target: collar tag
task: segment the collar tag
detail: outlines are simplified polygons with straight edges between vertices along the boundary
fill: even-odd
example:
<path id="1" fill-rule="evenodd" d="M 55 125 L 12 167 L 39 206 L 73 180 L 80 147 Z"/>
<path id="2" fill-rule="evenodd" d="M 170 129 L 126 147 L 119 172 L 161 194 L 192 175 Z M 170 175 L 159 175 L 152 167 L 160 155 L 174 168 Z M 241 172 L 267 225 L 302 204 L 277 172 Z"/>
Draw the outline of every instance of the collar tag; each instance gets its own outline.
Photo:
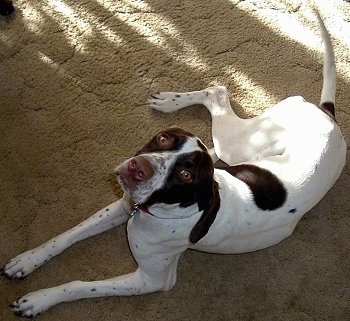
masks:
<path id="1" fill-rule="evenodd" d="M 132 217 L 137 213 L 140 211 L 139 205 L 140 204 L 136 203 L 131 207 L 131 212 L 130 216 Z"/>

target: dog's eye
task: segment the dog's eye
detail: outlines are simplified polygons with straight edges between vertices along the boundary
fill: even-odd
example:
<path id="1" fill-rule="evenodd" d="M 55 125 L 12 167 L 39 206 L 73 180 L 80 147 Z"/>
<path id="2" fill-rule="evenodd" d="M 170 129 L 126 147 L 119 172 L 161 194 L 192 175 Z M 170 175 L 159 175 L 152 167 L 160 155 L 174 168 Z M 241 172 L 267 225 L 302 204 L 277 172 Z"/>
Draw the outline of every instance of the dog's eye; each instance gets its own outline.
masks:
<path id="1" fill-rule="evenodd" d="M 167 147 L 169 144 L 170 143 L 169 136 L 168 134 L 162 133 L 157 136 L 157 141 L 158 145 L 162 146 L 163 147 Z"/>
<path id="2" fill-rule="evenodd" d="M 192 182 L 193 180 L 193 175 L 191 171 L 189 170 L 184 169 L 179 172 L 180 176 L 180 178 L 185 182 Z"/>

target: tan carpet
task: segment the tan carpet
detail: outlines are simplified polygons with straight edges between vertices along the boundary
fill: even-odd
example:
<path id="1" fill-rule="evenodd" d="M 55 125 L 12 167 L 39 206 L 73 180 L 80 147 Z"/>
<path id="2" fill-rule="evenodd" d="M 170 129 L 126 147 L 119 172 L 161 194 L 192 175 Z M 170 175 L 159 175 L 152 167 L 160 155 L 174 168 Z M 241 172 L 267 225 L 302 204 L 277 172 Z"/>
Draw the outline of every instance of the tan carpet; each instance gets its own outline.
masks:
<path id="1" fill-rule="evenodd" d="M 316 23 L 308 11 L 306 1 L 290 0 L 281 1 L 195 0 L 180 1 L 152 0 L 53 0 L 31 1 L 17 0 L 15 15 L 0 20 L 0 266 L 20 252 L 35 246 L 73 226 L 116 198 L 106 179 L 116 165 L 129 156 L 155 132 L 170 125 L 180 126 L 198 135 L 210 146 L 210 119 L 207 110 L 198 106 L 169 115 L 163 115 L 147 108 L 145 101 L 152 92 L 162 90 L 188 91 L 200 89 L 213 84 L 223 84 L 229 88 L 234 109 L 240 116 L 252 116 L 289 95 L 299 93 L 317 104 L 321 87 L 322 49 Z M 188 252 L 184 254 L 180 263 L 177 284 L 172 291 L 139 297 L 84 300 L 55 307 L 38 317 L 39 321 L 186 320 L 249 320 L 270 321 L 349 320 L 350 310 L 350 214 L 350 169 L 348 161 L 341 177 L 324 199 L 300 222 L 292 236 L 278 245 L 263 251 L 243 255 L 225 256 Z M 86 280 L 102 279 L 132 271 L 135 265 L 127 245 L 124 226 L 76 245 L 35 272 L 23 281 L 11 281 L 0 277 L 0 321 L 16 320 L 7 306 L 12 300 L 31 291 L 77 279 Z M 334 40 L 338 68 L 337 117 L 346 139 L 350 143 L 349 103 L 350 99 L 350 2 L 338 0 L 318 1 Z"/>

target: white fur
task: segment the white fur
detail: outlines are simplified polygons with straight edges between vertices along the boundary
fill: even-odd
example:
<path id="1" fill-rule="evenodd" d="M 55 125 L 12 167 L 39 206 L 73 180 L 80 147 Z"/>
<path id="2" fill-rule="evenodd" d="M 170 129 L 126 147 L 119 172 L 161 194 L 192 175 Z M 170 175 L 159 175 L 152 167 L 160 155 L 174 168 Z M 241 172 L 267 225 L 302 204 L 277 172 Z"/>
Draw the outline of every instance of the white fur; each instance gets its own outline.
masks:
<path id="1" fill-rule="evenodd" d="M 286 188 L 288 194 L 284 205 L 272 211 L 263 211 L 256 206 L 252 194 L 247 185 L 223 170 L 215 169 L 214 178 L 218 182 L 221 202 L 218 214 L 207 235 L 194 245 L 189 242 L 189 234 L 201 215 L 196 204 L 183 209 L 177 205 L 155 204 L 149 208 L 150 214 L 137 210 L 128 222 L 128 237 L 130 248 L 139 268 L 135 272 L 107 280 L 90 282 L 76 281 L 51 288 L 29 293 L 13 303 L 13 311 L 19 315 L 32 317 L 59 303 L 87 298 L 111 295 L 134 295 L 172 288 L 176 281 L 177 264 L 181 254 L 188 248 L 209 252 L 222 253 L 239 253 L 257 250 L 277 243 L 292 233 L 299 219 L 319 201 L 331 187 L 339 176 L 345 163 L 346 145 L 340 130 L 336 123 L 315 106 L 307 102 L 301 97 L 290 97 L 277 104 L 258 117 L 245 120 L 238 118 L 231 109 L 226 89 L 222 87 L 212 87 L 202 91 L 183 93 L 160 93 L 152 97 L 149 102 L 153 108 L 166 112 L 171 112 L 193 104 L 202 104 L 208 108 L 212 117 L 212 133 L 215 151 L 209 151 L 214 160 L 219 158 L 229 164 L 235 164 L 243 162 L 265 168 L 277 176 Z M 79 225 L 36 248 L 19 255 L 6 264 L 3 273 L 12 278 L 20 278 L 27 275 L 54 256 L 60 253 L 74 243 L 128 221 L 131 210 L 130 198 L 125 194 L 123 198 L 97 213 Z M 149 155 L 154 168 L 165 166 L 165 170 L 155 177 L 151 185 L 142 187 L 142 191 L 138 191 L 135 196 L 143 201 L 153 189 L 163 185 L 166 174 L 178 155 L 198 149 L 194 139 L 190 139 L 179 152 L 164 154 L 161 162 L 155 160 L 159 155 Z M 332 96 L 332 83 L 327 90 L 327 98 Z"/>

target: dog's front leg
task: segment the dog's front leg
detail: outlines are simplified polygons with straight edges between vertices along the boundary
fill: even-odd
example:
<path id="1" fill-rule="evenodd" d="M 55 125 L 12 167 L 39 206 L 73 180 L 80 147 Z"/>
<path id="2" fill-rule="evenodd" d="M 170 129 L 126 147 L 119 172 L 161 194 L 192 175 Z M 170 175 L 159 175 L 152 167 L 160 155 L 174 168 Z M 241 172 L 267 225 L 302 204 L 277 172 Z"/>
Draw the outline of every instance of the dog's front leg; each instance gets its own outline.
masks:
<path id="1" fill-rule="evenodd" d="M 139 295 L 157 291 L 165 291 L 170 289 L 174 285 L 172 284 L 173 276 L 169 277 L 173 269 L 165 271 L 167 273 L 151 274 L 147 274 L 139 268 L 135 272 L 110 279 L 99 281 L 85 282 L 79 281 L 75 281 L 58 286 L 41 290 L 27 294 L 13 303 L 11 306 L 13 312 L 19 316 L 28 317 L 34 317 L 53 306 L 63 302 L 67 302 L 87 298 L 111 296 L 124 296 Z"/>
<path id="2" fill-rule="evenodd" d="M 130 209 L 129 199 L 125 195 L 122 199 L 117 201 L 102 209 L 86 220 L 69 230 L 51 239 L 47 242 L 38 247 L 23 253 L 14 258 L 7 263 L 3 270 L 3 274 L 10 278 L 16 279 L 23 278 L 55 256 L 59 254 L 75 243 L 97 234 L 101 233 L 107 230 L 126 222 L 129 217 Z"/>

